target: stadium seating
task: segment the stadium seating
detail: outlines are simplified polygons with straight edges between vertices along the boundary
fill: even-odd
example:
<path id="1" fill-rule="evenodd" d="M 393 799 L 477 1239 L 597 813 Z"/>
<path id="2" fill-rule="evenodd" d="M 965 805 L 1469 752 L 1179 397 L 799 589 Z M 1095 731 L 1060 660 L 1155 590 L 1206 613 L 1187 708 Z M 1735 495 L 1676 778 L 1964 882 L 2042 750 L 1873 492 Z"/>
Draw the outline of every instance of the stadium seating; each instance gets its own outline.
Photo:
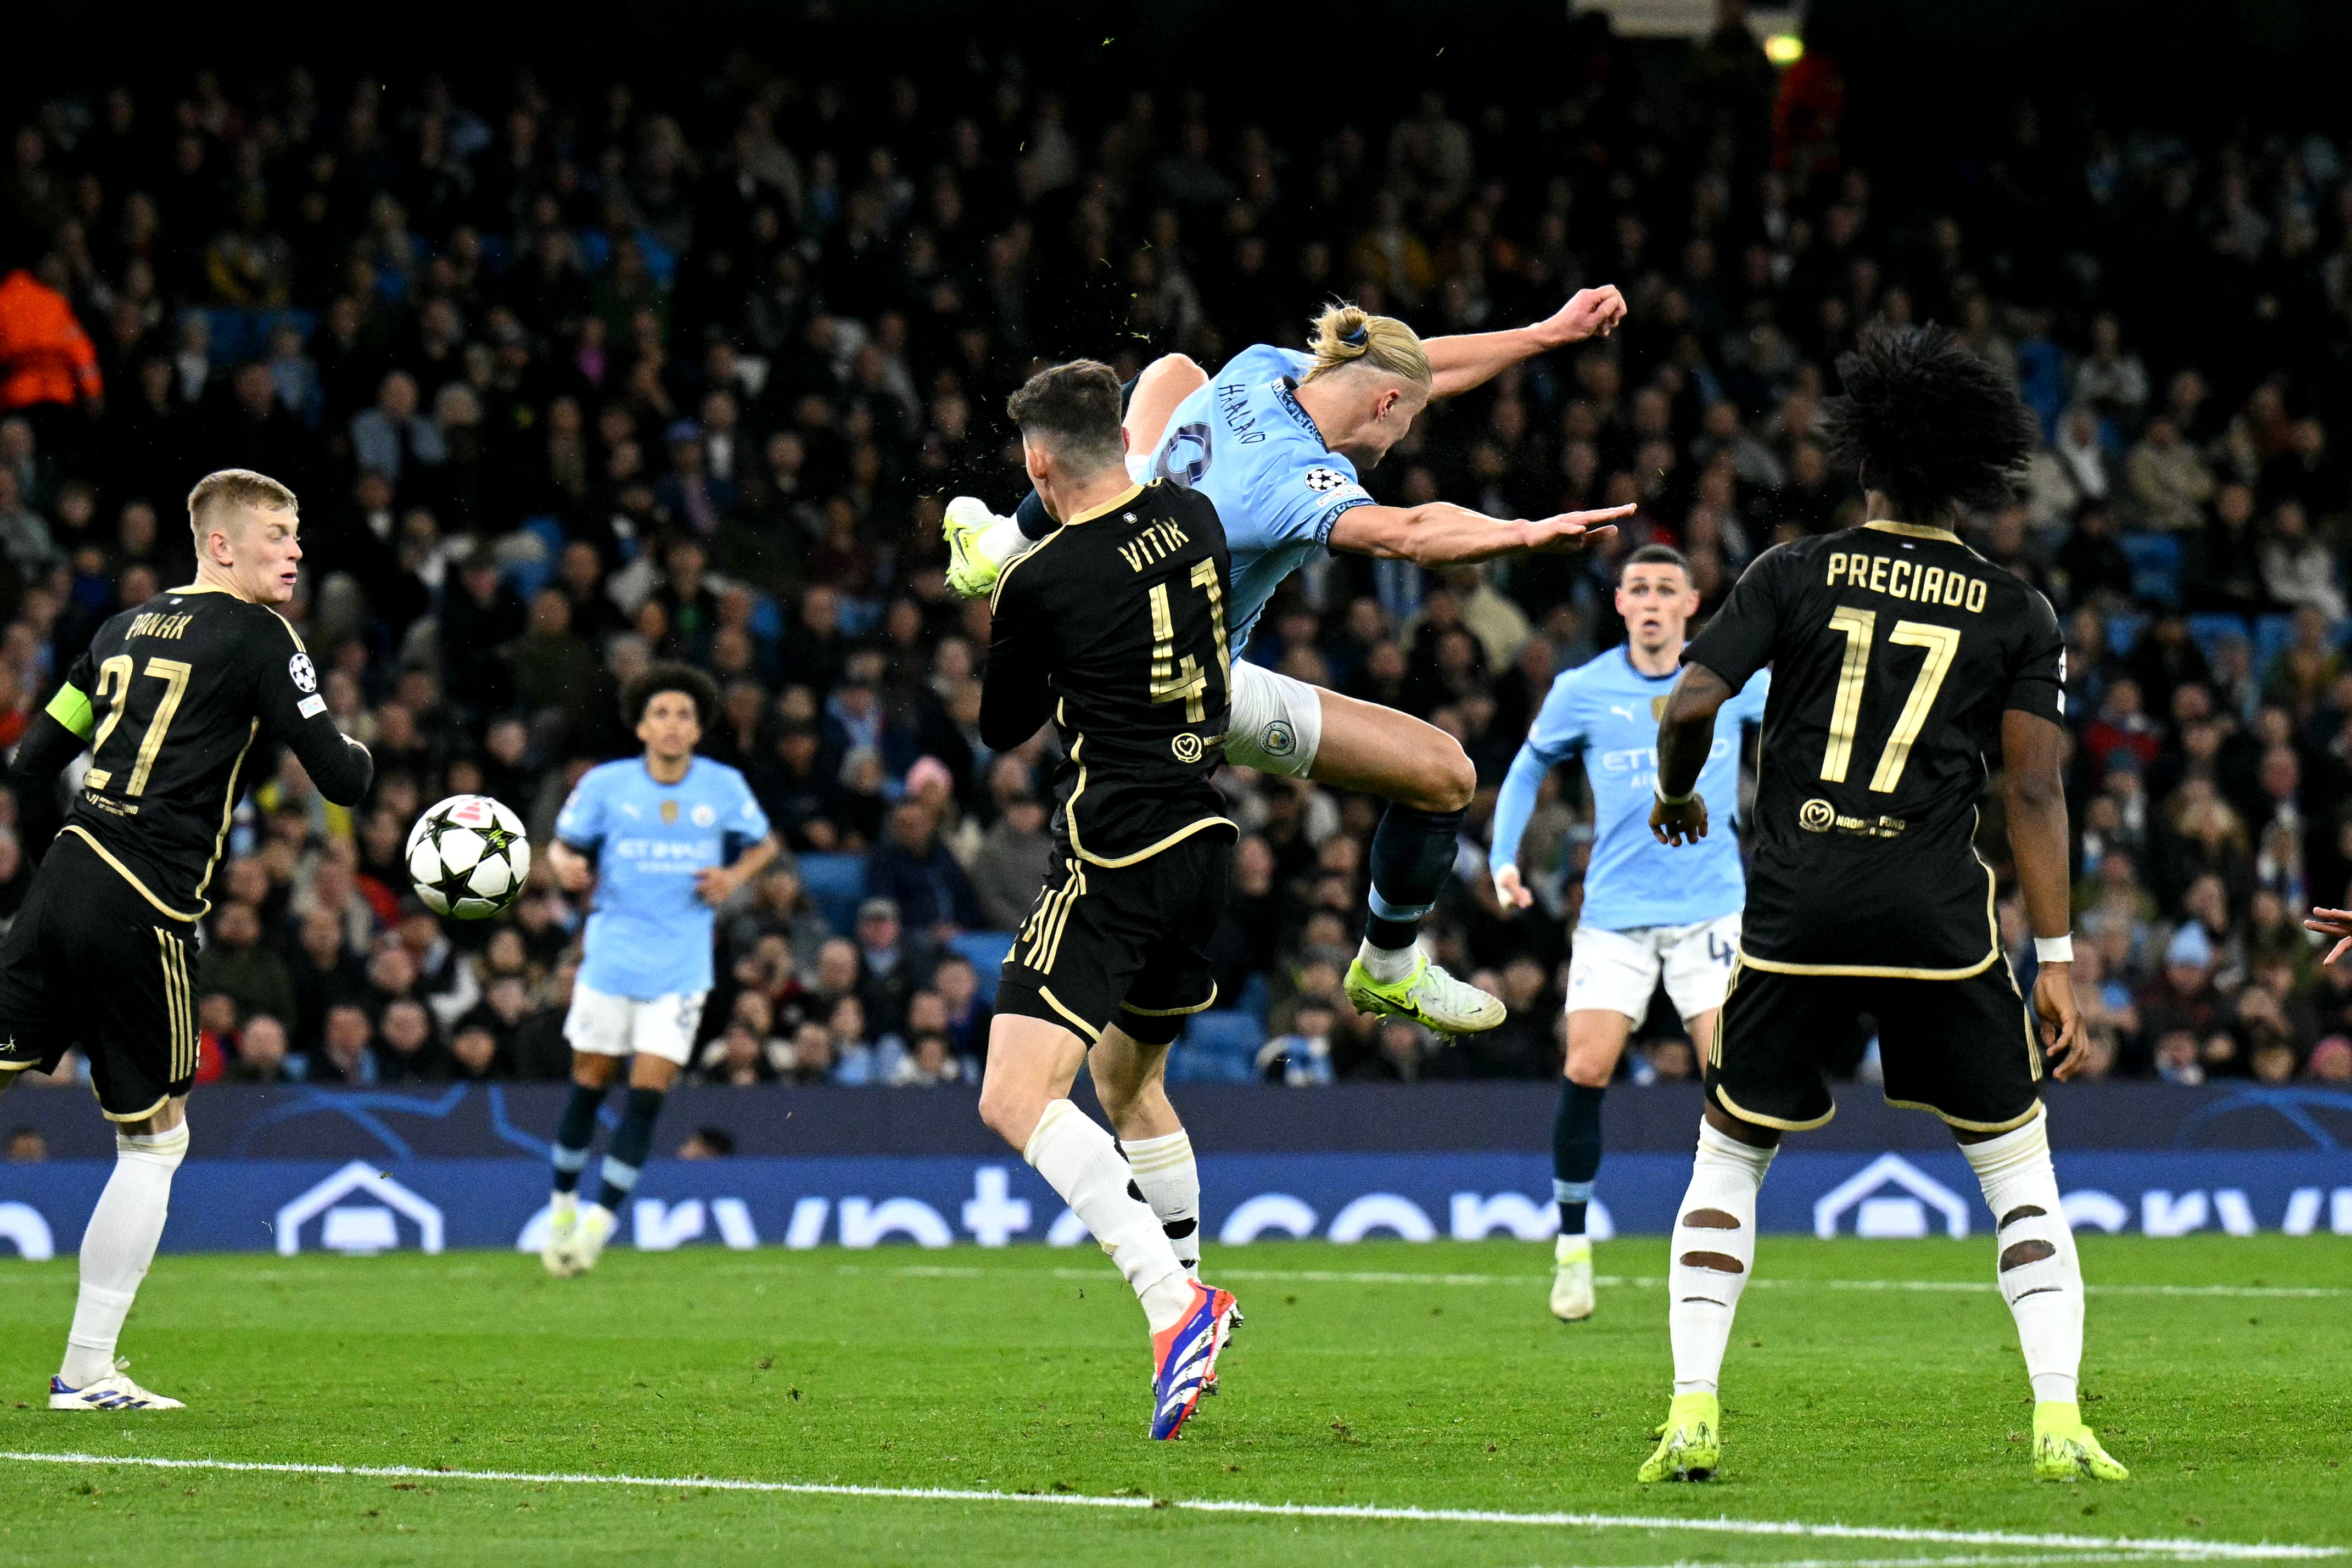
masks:
<path id="1" fill-rule="evenodd" d="M 855 926 L 856 909 L 864 895 L 866 868 L 863 856 L 810 854 L 798 857 L 798 872 L 812 902 L 836 935 L 849 935 Z"/>
<path id="2" fill-rule="evenodd" d="M 2243 617 L 2233 614 L 2209 612 L 2189 615 L 2187 619 L 2190 635 L 2210 663 L 2218 661 L 2223 645 L 2231 638 L 2246 638 L 2250 633 Z"/>
<path id="3" fill-rule="evenodd" d="M 2113 614 L 2105 622 L 2105 639 L 2108 649 L 2115 657 L 2127 658 L 2150 617 L 2145 614 L 2125 611 Z"/>
<path id="4" fill-rule="evenodd" d="M 1167 1079 L 1174 1082 L 1248 1082 L 1255 1079 L 1255 1055 L 1265 1036 L 1258 1017 L 1237 1009 L 1213 1009 L 1196 1016 L 1188 1025 L 1170 1052 Z"/>
<path id="5" fill-rule="evenodd" d="M 2181 573 L 2184 552 L 2180 540 L 2172 534 L 2125 533 L 2118 542 L 2133 570 L 2135 597 L 2173 608 L 2181 604 Z"/>
<path id="6" fill-rule="evenodd" d="M 1013 933 L 983 931 L 965 932 L 952 938 L 948 944 L 951 951 L 966 959 L 974 968 L 981 1001 L 992 1006 L 996 996 L 1002 964 L 1015 941 Z"/>

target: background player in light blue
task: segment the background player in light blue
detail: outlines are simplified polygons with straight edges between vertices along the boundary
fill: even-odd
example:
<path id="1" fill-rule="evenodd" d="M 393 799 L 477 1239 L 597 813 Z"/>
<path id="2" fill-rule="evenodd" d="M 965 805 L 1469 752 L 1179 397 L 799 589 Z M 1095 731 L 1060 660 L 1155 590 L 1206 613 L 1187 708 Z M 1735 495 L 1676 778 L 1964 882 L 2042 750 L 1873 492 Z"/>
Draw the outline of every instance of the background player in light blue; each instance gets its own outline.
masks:
<path id="1" fill-rule="evenodd" d="M 1551 1308 L 1565 1321 L 1584 1319 L 1593 1311 L 1592 1268 L 1585 1215 L 1601 1155 L 1601 1102 L 1633 1026 L 1646 1016 L 1661 978 L 1700 1056 L 1710 1050 L 1738 942 L 1746 889 L 1738 838 L 1728 832 L 1674 851 L 1654 839 L 1647 826 L 1657 767 L 1654 745 L 1660 704 L 1672 689 L 1697 596 L 1682 554 L 1654 543 L 1633 552 L 1622 568 L 1614 602 L 1627 626 L 1628 643 L 1557 677 L 1499 794 L 1490 864 L 1497 895 L 1507 909 L 1528 909 L 1534 898 L 1517 863 L 1517 848 L 1545 775 L 1559 762 L 1580 753 L 1594 801 L 1595 834 L 1570 959 L 1565 1076 L 1554 1125 L 1555 1195 L 1560 1215 Z M 1769 676 L 1760 670 L 1722 710 L 1727 718 L 1702 775 L 1708 799 L 1738 800 L 1740 723 L 1761 725 Z"/>
<path id="2" fill-rule="evenodd" d="M 664 1097 L 688 1059 L 713 977 L 713 911 L 768 865 L 779 850 L 766 817 L 739 771 L 694 754 L 705 722 L 718 709 L 711 678 L 687 666 L 656 665 L 629 684 L 622 706 L 646 749 L 641 757 L 604 763 L 582 776 L 559 815 L 548 858 L 560 884 L 572 892 L 597 888 L 564 1034 L 572 1049 L 573 1086 L 556 1131 L 552 1218 L 541 1261 L 557 1276 L 572 1275 L 594 1266 L 647 1155 Z M 608 1146 L 597 1203 L 582 1211 L 575 1194 L 602 1104 L 624 1058 L 631 1058 L 627 1105 Z"/>
<path id="3" fill-rule="evenodd" d="M 1625 310 L 1617 289 L 1584 289 L 1548 321 L 1508 331 L 1422 340 L 1403 321 L 1335 304 L 1315 321 L 1309 353 L 1257 344 L 1234 356 L 1212 378 L 1181 354 L 1156 360 L 1136 381 L 1123 432 L 1134 478 L 1165 477 L 1214 500 L 1228 532 L 1233 571 L 1232 641 L 1238 654 L 1277 584 L 1321 549 L 1446 566 L 1529 552 L 1581 550 L 1631 507 L 1528 521 L 1495 519 L 1444 501 L 1400 508 L 1378 504 L 1359 481 L 1406 433 L 1429 401 L 1464 393 L 1532 355 L 1612 331 Z M 1438 898 L 1456 855 L 1461 823 L 1475 788 L 1475 773 L 1458 742 L 1408 714 L 1321 689 L 1236 658 L 1225 756 L 1236 764 L 1363 792 L 1390 801 L 1370 847 L 1370 906 L 1362 945 L 1345 979 L 1347 995 L 1359 1009 L 1410 1018 L 1449 1035 L 1492 1028 L 1506 1017 L 1500 1002 L 1430 963 L 1417 947 L 1418 922 Z M 1011 519 L 996 519 L 975 499 L 956 497 L 946 511 L 951 585 L 967 595 L 985 591 L 1003 564 L 1052 527 L 1033 494 Z"/>

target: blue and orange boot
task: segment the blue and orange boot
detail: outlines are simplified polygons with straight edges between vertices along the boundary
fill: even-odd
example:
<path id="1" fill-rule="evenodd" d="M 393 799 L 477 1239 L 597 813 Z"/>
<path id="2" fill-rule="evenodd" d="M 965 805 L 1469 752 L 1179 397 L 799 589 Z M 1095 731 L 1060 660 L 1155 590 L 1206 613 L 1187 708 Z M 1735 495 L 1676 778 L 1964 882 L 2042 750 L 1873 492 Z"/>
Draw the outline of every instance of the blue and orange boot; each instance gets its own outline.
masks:
<path id="1" fill-rule="evenodd" d="M 1149 1436 L 1155 1440 L 1175 1439 L 1214 1375 L 1216 1360 L 1229 1331 L 1237 1304 L 1233 1293 L 1192 1280 L 1192 1303 L 1176 1324 L 1152 1336 L 1155 1357 L 1154 1409 Z"/>

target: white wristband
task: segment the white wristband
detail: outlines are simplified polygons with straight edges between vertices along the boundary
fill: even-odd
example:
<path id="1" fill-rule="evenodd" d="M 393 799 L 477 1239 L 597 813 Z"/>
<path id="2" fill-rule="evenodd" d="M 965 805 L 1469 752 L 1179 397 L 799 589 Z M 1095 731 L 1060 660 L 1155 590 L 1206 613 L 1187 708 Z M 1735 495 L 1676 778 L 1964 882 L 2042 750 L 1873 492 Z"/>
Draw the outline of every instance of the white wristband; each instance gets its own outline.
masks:
<path id="1" fill-rule="evenodd" d="M 1697 792 L 1695 786 L 1690 792 L 1678 796 L 1670 796 L 1664 793 L 1660 782 L 1654 780 L 1654 797 L 1661 804 L 1671 805 L 1680 805 L 1687 803 L 1696 795 Z"/>
<path id="2" fill-rule="evenodd" d="M 2037 961 L 2045 963 L 2072 963 L 2074 957 L 2071 934 L 2052 938 L 2038 937 L 2034 938 Z"/>

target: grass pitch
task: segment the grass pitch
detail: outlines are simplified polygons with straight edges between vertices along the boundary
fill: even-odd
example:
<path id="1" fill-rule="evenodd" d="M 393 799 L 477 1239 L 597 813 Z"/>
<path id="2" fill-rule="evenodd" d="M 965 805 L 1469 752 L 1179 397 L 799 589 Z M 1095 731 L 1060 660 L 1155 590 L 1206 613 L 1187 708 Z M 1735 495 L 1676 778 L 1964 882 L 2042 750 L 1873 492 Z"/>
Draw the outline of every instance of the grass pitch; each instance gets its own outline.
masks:
<path id="1" fill-rule="evenodd" d="M 1205 1563 L 1630 1564 L 1932 1565 L 2241 1558 L 2247 1543 L 2352 1548 L 2352 1490 L 2340 1458 L 2352 1421 L 2352 1242 L 2336 1238 L 2089 1237 L 2081 1244 L 2092 1286 L 2084 1411 L 2135 1478 L 2124 1486 L 2036 1486 L 2026 1456 L 2031 1401 L 2008 1314 L 1991 1286 L 1990 1242 L 1765 1239 L 1726 1370 L 1726 1472 L 1705 1488 L 1634 1484 L 1670 1388 L 1659 1238 L 1601 1245 L 1600 1316 L 1572 1328 L 1548 1317 L 1549 1247 L 1520 1244 L 1283 1244 L 1211 1251 L 1209 1276 L 1236 1289 L 1249 1320 L 1222 1364 L 1226 1386 L 1172 1446 L 1148 1443 L 1147 1341 L 1131 1294 L 1093 1250 L 611 1253 L 591 1277 L 556 1282 L 524 1255 L 162 1258 L 123 1340 L 138 1377 L 191 1406 L 161 1415 L 50 1415 L 40 1397 L 72 1306 L 74 1264 L 1 1265 L 11 1323 L 0 1378 L 0 1563 L 1097 1563 L 1168 1557 Z M 728 1481 L 805 1483 L 839 1491 L 730 1490 Z M 280 1465 L 278 1470 L 158 1467 L 156 1459 Z"/>

